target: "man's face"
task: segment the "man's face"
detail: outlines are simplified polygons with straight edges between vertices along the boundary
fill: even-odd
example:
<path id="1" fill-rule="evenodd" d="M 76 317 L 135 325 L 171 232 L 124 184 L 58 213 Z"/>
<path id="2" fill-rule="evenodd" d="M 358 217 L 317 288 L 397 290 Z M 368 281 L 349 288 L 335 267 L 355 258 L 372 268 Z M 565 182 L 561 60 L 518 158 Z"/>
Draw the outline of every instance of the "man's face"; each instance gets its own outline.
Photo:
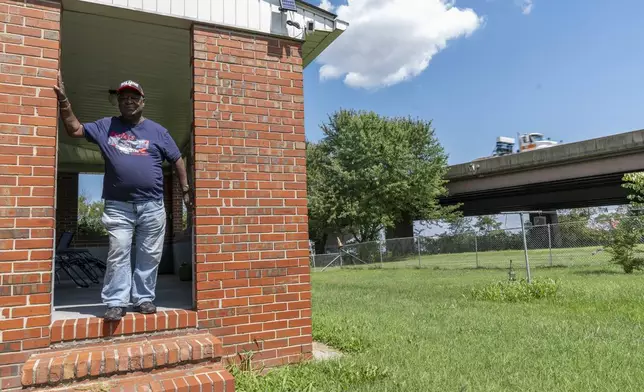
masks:
<path id="1" fill-rule="evenodd" d="M 141 113 L 144 107 L 144 98 L 137 92 L 133 90 L 125 90 L 120 92 L 117 98 L 120 112 L 125 117 L 130 117 L 137 114 Z"/>

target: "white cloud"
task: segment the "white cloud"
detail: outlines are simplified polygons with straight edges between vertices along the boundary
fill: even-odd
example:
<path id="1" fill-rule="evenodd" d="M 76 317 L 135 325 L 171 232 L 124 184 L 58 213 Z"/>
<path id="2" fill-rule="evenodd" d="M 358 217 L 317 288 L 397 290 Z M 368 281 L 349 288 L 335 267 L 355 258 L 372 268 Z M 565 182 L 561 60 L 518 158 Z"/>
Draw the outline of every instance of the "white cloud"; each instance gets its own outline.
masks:
<path id="1" fill-rule="evenodd" d="M 525 15 L 527 15 L 531 13 L 533 8 L 533 1 L 531 0 L 523 0 L 522 4 L 521 5 L 522 13 Z"/>
<path id="2" fill-rule="evenodd" d="M 321 0 L 319 7 L 327 11 L 332 12 L 333 12 L 334 7 L 330 0 Z"/>
<path id="3" fill-rule="evenodd" d="M 341 5 L 335 11 L 340 19 L 349 22 L 349 27 L 336 41 L 319 56 L 318 60 L 323 64 L 320 70 L 320 79 L 335 79 L 344 77 L 344 83 L 352 87 L 375 88 L 390 86 L 415 77 L 425 70 L 434 56 L 446 47 L 449 41 L 471 34 L 482 25 L 483 19 L 470 9 L 460 9 L 445 0 L 347 0 L 349 4 Z"/>

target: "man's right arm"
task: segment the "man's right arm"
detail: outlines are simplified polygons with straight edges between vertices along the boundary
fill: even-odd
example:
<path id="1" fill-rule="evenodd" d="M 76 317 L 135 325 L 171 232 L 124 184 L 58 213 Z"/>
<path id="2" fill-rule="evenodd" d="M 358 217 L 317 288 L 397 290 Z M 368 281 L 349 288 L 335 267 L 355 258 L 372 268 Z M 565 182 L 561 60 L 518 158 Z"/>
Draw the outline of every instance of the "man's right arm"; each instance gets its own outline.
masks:
<path id="1" fill-rule="evenodd" d="M 84 137 L 84 127 L 76 117 L 73 112 L 69 101 L 65 99 L 63 102 L 59 102 L 60 106 L 60 112 L 63 123 L 68 135 L 71 137 L 78 138 Z"/>
<path id="2" fill-rule="evenodd" d="M 83 126 L 73 113 L 70 103 L 66 95 L 60 72 L 58 72 L 57 84 L 54 88 L 55 93 L 56 93 L 60 108 L 60 112 L 63 123 L 67 133 L 71 137 L 80 138 L 84 136 L 85 132 Z"/>

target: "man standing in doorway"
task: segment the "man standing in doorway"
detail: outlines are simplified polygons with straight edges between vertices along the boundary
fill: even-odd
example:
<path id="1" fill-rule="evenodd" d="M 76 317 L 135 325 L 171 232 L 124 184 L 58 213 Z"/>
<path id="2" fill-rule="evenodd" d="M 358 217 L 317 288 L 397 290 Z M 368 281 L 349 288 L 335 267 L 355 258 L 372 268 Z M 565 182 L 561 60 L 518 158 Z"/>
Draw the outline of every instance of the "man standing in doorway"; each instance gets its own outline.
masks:
<path id="1" fill-rule="evenodd" d="M 185 165 L 178 147 L 165 128 L 142 115 L 145 104 L 144 91 L 138 83 L 131 81 L 124 81 L 117 90 L 118 107 L 122 116 L 108 117 L 93 122 L 81 124 L 73 113 L 59 74 L 58 85 L 54 87 L 60 106 L 60 112 L 67 135 L 78 138 L 85 137 L 88 141 L 98 145 L 105 162 L 105 169 L 102 198 L 106 201 L 102 220 L 109 234 L 109 247 L 106 270 L 102 292 L 102 301 L 108 306 L 104 318 L 111 321 L 119 320 L 125 315 L 130 299 L 137 312 L 148 314 L 156 313 L 154 302 L 158 268 L 162 256 L 166 224 L 166 215 L 163 198 L 163 179 L 162 164 L 166 160 L 172 163 L 178 175 L 185 205 L 190 206 L 189 188 Z M 133 233 L 136 239 L 136 264 L 133 274 L 131 267 L 131 249 Z"/>

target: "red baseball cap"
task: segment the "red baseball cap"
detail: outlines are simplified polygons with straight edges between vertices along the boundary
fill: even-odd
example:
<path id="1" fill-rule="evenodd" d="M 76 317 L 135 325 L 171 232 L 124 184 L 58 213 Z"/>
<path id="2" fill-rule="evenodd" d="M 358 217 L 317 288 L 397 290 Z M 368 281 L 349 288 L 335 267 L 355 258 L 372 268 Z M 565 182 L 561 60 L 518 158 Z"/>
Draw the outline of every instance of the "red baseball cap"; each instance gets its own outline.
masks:
<path id="1" fill-rule="evenodd" d="M 117 90 L 117 94 L 120 93 L 125 90 L 132 90 L 137 92 L 142 96 L 144 96 L 143 90 L 141 86 L 138 83 L 131 80 L 127 80 L 127 81 L 122 82 Z"/>

